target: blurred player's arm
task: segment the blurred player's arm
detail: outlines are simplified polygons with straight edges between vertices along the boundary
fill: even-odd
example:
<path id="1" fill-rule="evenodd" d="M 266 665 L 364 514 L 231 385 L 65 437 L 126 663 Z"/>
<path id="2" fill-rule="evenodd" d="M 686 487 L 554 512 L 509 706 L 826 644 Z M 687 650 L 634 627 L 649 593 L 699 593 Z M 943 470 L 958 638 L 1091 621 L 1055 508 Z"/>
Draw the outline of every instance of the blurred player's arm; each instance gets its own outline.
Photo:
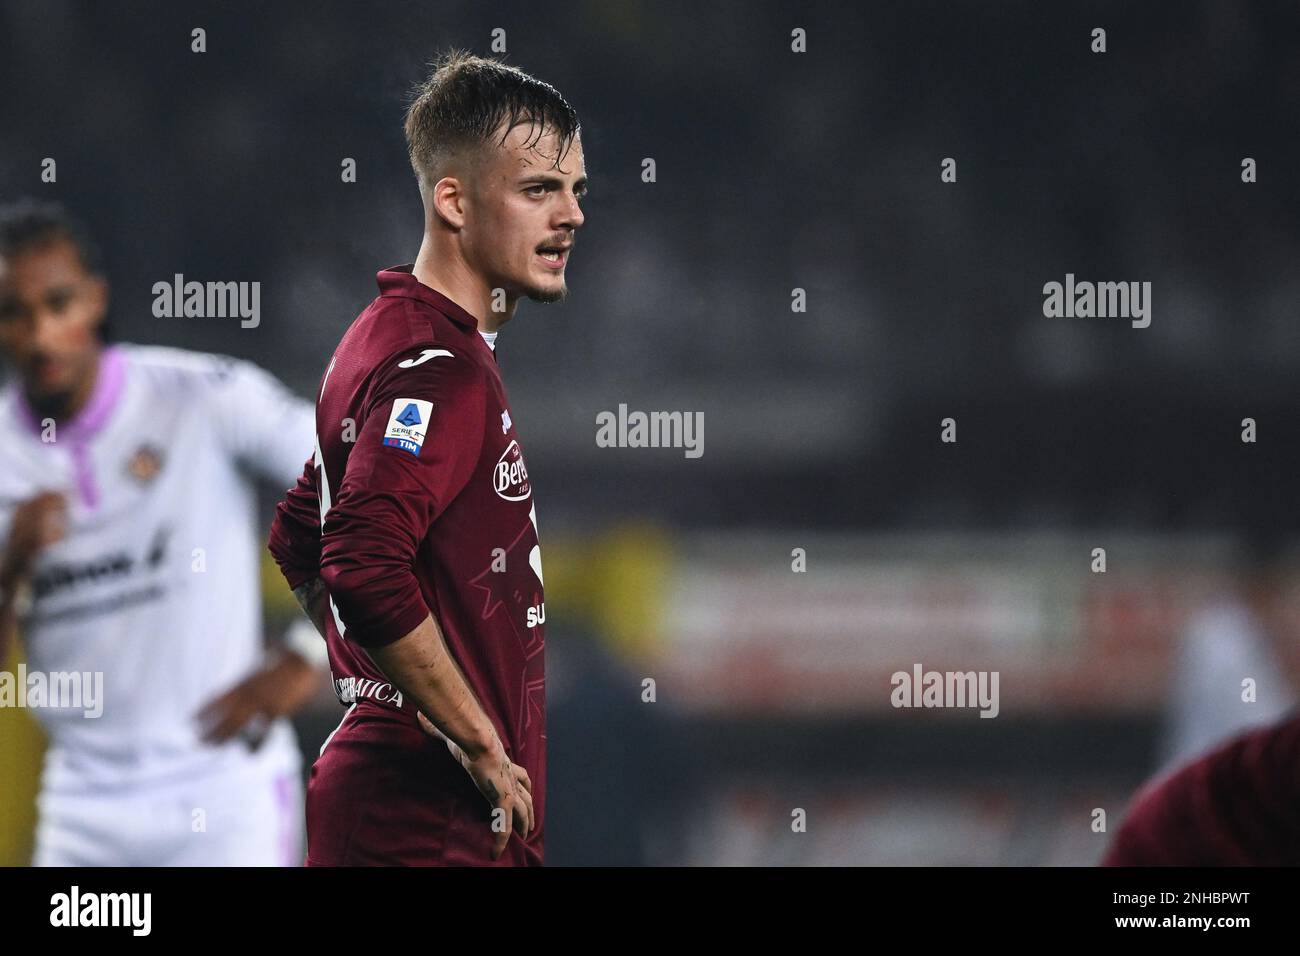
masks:
<path id="1" fill-rule="evenodd" d="M 270 373 L 247 361 L 214 356 L 209 405 L 218 434 L 231 457 L 250 472 L 284 487 L 299 470 L 303 450 L 313 447 L 315 425 L 313 406 L 290 391 Z M 198 715 L 207 741 L 218 743 L 242 733 L 256 746 L 271 720 L 294 713 L 309 701 L 326 676 L 328 662 L 323 640 L 304 641 L 291 627 L 290 639 L 271 650 L 261 668 L 204 706 Z"/>
<path id="2" fill-rule="evenodd" d="M 295 394 L 272 374 L 251 362 L 217 356 L 210 405 L 217 430 L 229 454 L 251 472 L 283 489 L 299 474 L 303 453 L 312 449 L 315 436 L 315 412 L 313 404 Z"/>
<path id="3" fill-rule="evenodd" d="M 24 612 L 24 604 L 30 600 L 31 577 L 38 555 L 42 549 L 62 538 L 66 532 L 66 499 L 58 492 L 45 492 L 20 504 L 14 511 L 0 556 L 0 666 L 6 662 L 15 639 L 19 620 Z"/>
<path id="4" fill-rule="evenodd" d="M 200 722 L 205 727 L 204 739 L 212 743 L 220 743 L 242 732 L 254 744 L 258 743 L 272 719 L 293 714 L 309 701 L 327 673 L 328 663 L 322 618 L 313 621 L 319 633 L 303 635 L 300 629 L 291 624 L 285 643 L 270 652 L 262 668 L 204 706 L 199 713 Z M 295 565 L 289 552 L 283 551 L 286 531 L 277 512 L 277 520 L 272 530 L 272 551 L 283 572 L 299 578 L 307 573 Z M 313 582 L 324 606 L 324 588 L 314 571 L 307 582 L 299 581 L 300 589 L 305 591 Z M 318 617 L 325 612 L 318 607 Z"/>
<path id="5" fill-rule="evenodd" d="M 315 412 L 313 404 L 296 396 L 274 376 L 251 362 L 215 356 L 211 405 L 217 428 L 230 455 L 247 469 L 282 487 L 298 478 L 278 508 L 269 547 L 297 596 L 300 588 L 310 591 L 310 579 L 318 577 L 319 555 L 319 507 L 315 485 L 314 454 L 303 465 L 302 452 L 315 446 Z M 327 665 L 324 644 L 290 640 L 286 647 L 319 668 Z M 323 637 L 323 617 L 304 606 Z M 310 595 L 299 594 L 300 602 Z"/>
<path id="6" fill-rule="evenodd" d="M 449 651 L 414 574 L 416 552 L 444 506 L 462 490 L 476 466 L 483 438 L 486 390 L 481 371 L 463 357 L 449 356 L 403 369 L 395 357 L 375 375 L 368 398 L 366 418 L 350 453 L 341 487 L 331 503 L 320 539 L 319 574 L 344 626 L 345 637 L 363 648 L 388 678 L 418 705 L 426 731 L 444 740 L 488 801 L 506 812 L 507 825 L 497 838 L 494 857 L 503 853 L 512 828 L 523 838 L 532 829 L 534 819 L 528 774 L 509 760 L 497 731 Z M 424 438 L 409 448 L 384 443 L 401 414 L 415 402 L 426 427 Z"/>

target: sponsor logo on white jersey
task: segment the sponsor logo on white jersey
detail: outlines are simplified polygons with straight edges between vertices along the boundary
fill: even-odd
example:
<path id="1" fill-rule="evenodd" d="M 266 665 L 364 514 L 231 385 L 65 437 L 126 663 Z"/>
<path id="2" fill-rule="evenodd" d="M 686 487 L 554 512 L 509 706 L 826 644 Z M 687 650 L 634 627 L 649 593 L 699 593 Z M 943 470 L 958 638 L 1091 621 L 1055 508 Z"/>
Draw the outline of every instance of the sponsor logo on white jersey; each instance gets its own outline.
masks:
<path id="1" fill-rule="evenodd" d="M 163 460 L 161 454 L 156 447 L 148 444 L 142 444 L 127 463 L 127 471 L 135 480 L 142 484 L 149 484 L 162 470 Z"/>

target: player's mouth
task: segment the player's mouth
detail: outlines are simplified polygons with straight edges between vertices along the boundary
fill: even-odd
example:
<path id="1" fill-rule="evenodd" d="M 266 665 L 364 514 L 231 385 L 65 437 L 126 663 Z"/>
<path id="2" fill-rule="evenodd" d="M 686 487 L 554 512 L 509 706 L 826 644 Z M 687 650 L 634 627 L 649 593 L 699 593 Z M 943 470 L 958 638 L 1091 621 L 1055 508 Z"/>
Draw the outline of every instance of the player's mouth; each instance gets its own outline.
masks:
<path id="1" fill-rule="evenodd" d="M 45 388 L 61 385 L 65 377 L 65 370 L 63 364 L 53 359 L 45 357 L 38 357 L 31 362 L 30 367 L 31 376 L 37 386 Z"/>
<path id="2" fill-rule="evenodd" d="M 567 262 L 570 246 L 544 246 L 538 248 L 537 254 L 545 267 L 554 271 L 563 270 Z"/>

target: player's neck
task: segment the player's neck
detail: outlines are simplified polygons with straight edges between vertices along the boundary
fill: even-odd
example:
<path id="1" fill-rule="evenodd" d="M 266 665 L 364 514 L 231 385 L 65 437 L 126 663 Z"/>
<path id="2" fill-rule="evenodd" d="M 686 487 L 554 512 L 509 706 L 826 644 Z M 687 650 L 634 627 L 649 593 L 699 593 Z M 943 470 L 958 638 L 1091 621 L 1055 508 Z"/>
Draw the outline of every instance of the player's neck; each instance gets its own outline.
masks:
<path id="1" fill-rule="evenodd" d="M 493 311 L 493 291 L 483 279 L 468 268 L 463 259 L 456 255 L 447 255 L 437 249 L 426 233 L 412 271 L 413 276 L 424 285 L 444 295 L 475 317 L 479 331 L 491 333 L 499 330 L 513 315 L 516 302 L 507 297 L 504 311 Z"/>
<path id="2" fill-rule="evenodd" d="M 103 348 L 96 348 L 87 372 L 70 391 L 56 394 L 39 396 L 27 393 L 26 398 L 30 408 L 43 418 L 47 417 L 61 423 L 74 419 L 88 404 L 98 382 L 103 355 Z"/>

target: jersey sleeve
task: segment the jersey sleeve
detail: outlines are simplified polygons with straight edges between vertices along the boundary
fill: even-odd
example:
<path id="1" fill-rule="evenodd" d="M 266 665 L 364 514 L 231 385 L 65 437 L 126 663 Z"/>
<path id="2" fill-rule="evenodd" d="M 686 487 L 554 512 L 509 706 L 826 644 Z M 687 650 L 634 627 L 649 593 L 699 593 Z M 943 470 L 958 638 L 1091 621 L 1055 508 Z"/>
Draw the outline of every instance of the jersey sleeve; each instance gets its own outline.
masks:
<path id="1" fill-rule="evenodd" d="M 483 441 L 487 389 L 484 372 L 467 357 L 453 352 L 402 368 L 402 353 L 392 356 L 373 377 L 365 402 L 365 418 L 349 456 L 340 488 L 325 518 L 321 541 L 321 573 L 350 638 L 363 646 L 386 645 L 412 631 L 430 612 L 414 573 L 415 553 L 440 514 L 466 485 L 477 464 Z"/>
<path id="2" fill-rule="evenodd" d="M 314 456 L 307 459 L 302 473 L 293 487 L 288 490 L 284 499 L 277 505 L 269 536 L 268 547 L 290 588 L 294 589 L 320 575 L 321 522 Z"/>
<path id="3" fill-rule="evenodd" d="M 311 403 L 297 396 L 272 375 L 251 362 L 222 357 L 210 391 L 210 407 L 219 439 L 231 455 L 243 466 L 265 479 L 287 485 L 298 474 L 304 453 L 312 451 L 315 431 L 315 410 Z"/>

